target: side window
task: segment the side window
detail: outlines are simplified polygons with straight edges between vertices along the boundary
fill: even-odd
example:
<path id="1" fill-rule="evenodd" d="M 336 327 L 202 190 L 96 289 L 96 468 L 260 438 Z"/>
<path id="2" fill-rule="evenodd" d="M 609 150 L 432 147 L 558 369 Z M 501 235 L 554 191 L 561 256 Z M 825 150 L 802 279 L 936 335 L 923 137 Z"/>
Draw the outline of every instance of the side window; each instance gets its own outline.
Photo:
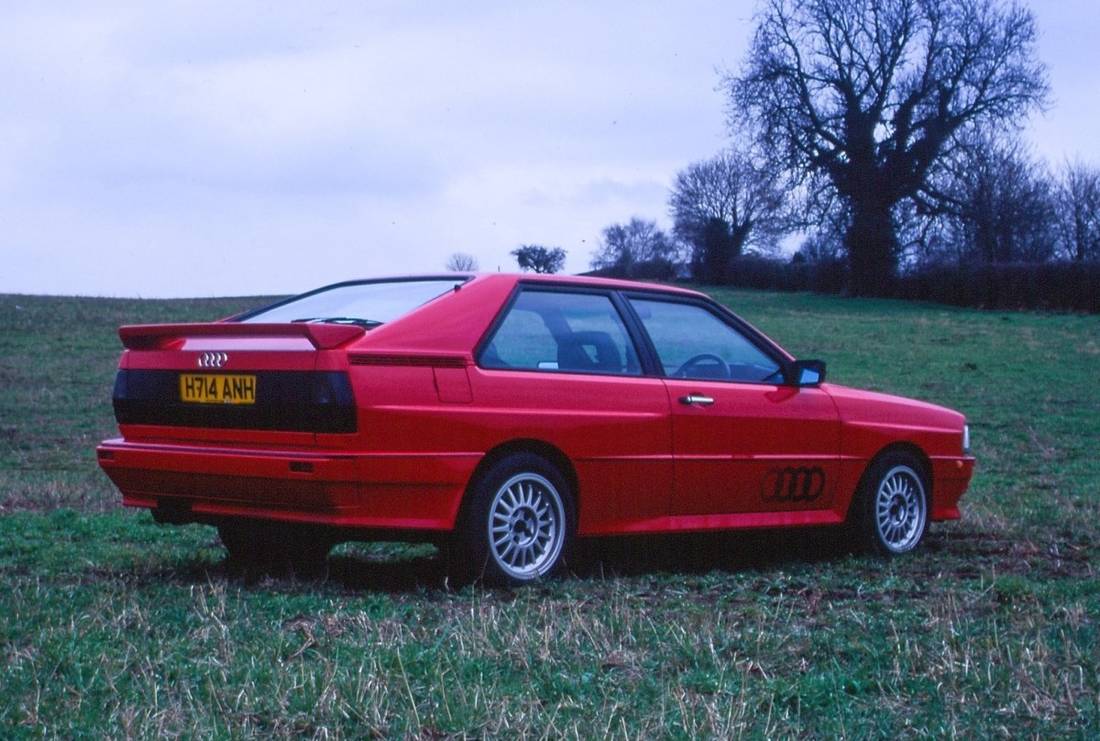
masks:
<path id="1" fill-rule="evenodd" d="M 482 352 L 478 362 L 485 368 L 536 370 L 627 375 L 640 375 L 641 370 L 636 351 L 618 312 L 607 295 L 527 290 L 520 293 Z"/>
<path id="2" fill-rule="evenodd" d="M 638 314 L 654 346 L 667 376 L 692 379 L 779 383 L 783 380 L 779 364 L 757 347 L 737 330 L 703 307 L 692 304 L 640 299 L 634 298 L 630 302 Z"/>

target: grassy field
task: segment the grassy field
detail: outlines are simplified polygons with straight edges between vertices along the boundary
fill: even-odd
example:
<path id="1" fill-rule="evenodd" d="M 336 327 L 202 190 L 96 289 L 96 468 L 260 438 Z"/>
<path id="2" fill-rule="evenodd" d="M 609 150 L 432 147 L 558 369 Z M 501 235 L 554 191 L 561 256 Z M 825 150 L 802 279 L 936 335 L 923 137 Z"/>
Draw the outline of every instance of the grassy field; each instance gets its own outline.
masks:
<path id="1" fill-rule="evenodd" d="M 213 319 L 255 304 L 257 300 L 147 301 L 0 296 L 0 736 L 270 735 L 315 737 L 436 735 L 793 736 L 1081 736 L 1100 735 L 1100 455 L 1100 317 L 967 311 L 895 302 L 729 291 L 719 297 L 799 356 L 826 358 L 834 381 L 909 395 L 958 408 L 970 417 L 979 469 L 959 523 L 934 526 L 920 554 L 890 562 L 850 554 L 830 533 L 774 534 L 611 542 L 595 552 L 574 577 L 514 592 L 448 588 L 430 546 L 342 546 L 322 574 L 242 573 L 228 567 L 212 527 L 156 527 L 149 516 L 118 509 L 117 495 L 95 464 L 93 444 L 115 432 L 109 398 L 122 322 Z"/>

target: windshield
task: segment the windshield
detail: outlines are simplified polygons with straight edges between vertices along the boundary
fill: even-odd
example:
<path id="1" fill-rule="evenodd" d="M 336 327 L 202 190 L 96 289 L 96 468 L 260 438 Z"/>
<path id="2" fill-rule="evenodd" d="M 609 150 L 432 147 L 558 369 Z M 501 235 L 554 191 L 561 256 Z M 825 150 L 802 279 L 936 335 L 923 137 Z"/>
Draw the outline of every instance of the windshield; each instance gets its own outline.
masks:
<path id="1" fill-rule="evenodd" d="M 240 321 L 248 323 L 284 323 L 308 321 L 345 323 L 362 322 L 371 324 L 388 322 L 449 291 L 463 282 L 462 278 L 450 279 L 429 279 L 340 285 L 300 296 L 243 317 Z"/>

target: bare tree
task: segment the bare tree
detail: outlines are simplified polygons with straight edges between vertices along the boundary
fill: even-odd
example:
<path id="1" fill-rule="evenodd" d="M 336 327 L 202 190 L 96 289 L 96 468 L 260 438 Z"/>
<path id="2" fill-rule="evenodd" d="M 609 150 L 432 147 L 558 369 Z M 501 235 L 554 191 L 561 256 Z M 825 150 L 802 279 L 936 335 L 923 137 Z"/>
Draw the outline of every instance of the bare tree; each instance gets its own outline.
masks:
<path id="1" fill-rule="evenodd" d="M 739 74 L 729 76 L 731 127 L 746 126 L 756 131 L 762 146 L 785 171 L 805 185 L 822 186 L 839 197 L 847 217 L 845 236 L 853 293 L 873 293 L 888 285 L 897 265 L 896 206 L 908 199 L 922 207 L 934 207 L 939 195 L 930 187 L 933 171 L 967 129 L 1010 125 L 1045 101 L 1048 90 L 1045 67 L 1036 59 L 1036 28 L 1032 12 L 1016 3 L 997 0 L 765 0 L 746 63 Z"/>
<path id="2" fill-rule="evenodd" d="M 1057 192 L 1058 218 L 1063 256 L 1075 261 L 1100 260 L 1100 169 L 1078 161 L 1065 163 Z"/>
<path id="3" fill-rule="evenodd" d="M 843 245 L 836 239 L 834 234 L 827 230 L 812 232 L 801 243 L 798 249 L 792 257 L 794 261 L 801 262 L 818 263 L 838 261 L 843 254 Z"/>
<path id="4" fill-rule="evenodd" d="M 939 243 L 956 254 L 952 256 L 959 262 L 1005 263 L 1046 261 L 1054 254 L 1057 232 L 1054 188 L 1045 166 L 1017 139 L 975 135 L 960 142 L 942 176 L 934 183 L 939 195 L 937 213 L 942 216 L 944 234 Z"/>
<path id="5" fill-rule="evenodd" d="M 674 234 L 691 248 L 693 273 L 698 277 L 719 283 L 725 280 L 730 260 L 740 256 L 749 245 L 761 251 L 771 251 L 786 228 L 783 210 L 784 197 L 773 174 L 744 153 L 730 150 L 706 161 L 693 163 L 677 174 L 670 194 L 669 207 L 674 223 Z"/>
<path id="6" fill-rule="evenodd" d="M 456 252 L 449 256 L 446 263 L 445 269 L 452 272 L 475 272 L 480 268 L 477 259 L 468 253 Z"/>
<path id="7" fill-rule="evenodd" d="M 539 245 L 522 245 L 510 253 L 516 258 L 520 270 L 547 274 L 560 272 L 564 266 L 566 255 L 565 250 L 559 247 L 547 247 Z"/>
<path id="8" fill-rule="evenodd" d="M 613 224 L 603 229 L 601 246 L 593 256 L 590 264 L 593 269 L 627 277 L 671 278 L 675 276 L 678 259 L 678 250 L 674 242 L 657 226 L 656 222 L 635 217 L 625 224 Z"/>

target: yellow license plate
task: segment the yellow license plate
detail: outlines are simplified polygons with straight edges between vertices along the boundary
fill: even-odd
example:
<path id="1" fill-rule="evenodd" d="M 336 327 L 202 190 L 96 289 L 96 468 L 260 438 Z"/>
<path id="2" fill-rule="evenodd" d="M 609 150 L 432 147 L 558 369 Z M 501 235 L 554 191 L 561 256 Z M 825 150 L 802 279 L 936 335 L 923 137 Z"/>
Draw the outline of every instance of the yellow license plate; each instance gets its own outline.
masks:
<path id="1" fill-rule="evenodd" d="M 180 374 L 180 399 L 185 402 L 216 404 L 254 404 L 256 399 L 257 380 L 255 375 L 225 374 Z"/>

